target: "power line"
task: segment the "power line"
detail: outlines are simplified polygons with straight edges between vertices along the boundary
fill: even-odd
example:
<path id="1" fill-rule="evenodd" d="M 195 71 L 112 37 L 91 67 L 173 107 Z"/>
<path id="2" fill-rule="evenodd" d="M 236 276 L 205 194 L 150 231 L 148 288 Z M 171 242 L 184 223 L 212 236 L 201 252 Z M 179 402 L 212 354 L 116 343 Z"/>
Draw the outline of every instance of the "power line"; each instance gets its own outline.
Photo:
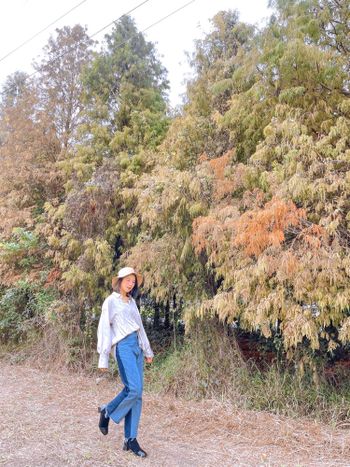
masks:
<path id="1" fill-rule="evenodd" d="M 196 1 L 197 0 L 191 0 L 177 9 L 173 11 L 164 17 L 157 21 L 152 24 L 141 31 L 142 33 L 155 26 L 165 20 L 177 13 Z"/>
<path id="2" fill-rule="evenodd" d="M 142 6 L 150 1 L 151 0 L 144 0 L 144 1 L 137 5 L 136 6 L 108 24 L 91 35 L 88 37 L 91 39 L 112 25 L 112 24 L 126 16 L 130 14 Z M 66 51 L 61 54 L 58 55 L 48 62 L 49 63 L 50 63 L 64 56 L 75 49 L 82 41 L 83 40 L 76 42 L 75 46 Z M 29 75 L 28 78 L 32 77 L 40 71 L 36 69 L 36 71 Z M 196 0 L 191 0 L 194 1 Z"/>
<path id="3" fill-rule="evenodd" d="M 157 25 L 175 14 L 196 1 L 197 0 L 191 0 L 175 10 L 148 26 L 144 29 L 140 31 L 142 33 Z M 126 40 L 118 44 L 115 48 L 118 48 L 130 41 L 133 37 L 136 37 L 138 33 Z M 104 27 L 104 28 L 90 36 L 90 38 L 94 37 L 94 36 L 114 23 L 116 21 L 114 21 L 107 26 Z"/>
<path id="4" fill-rule="evenodd" d="M 142 33 L 173 15 L 183 9 L 196 0 L 191 0 L 185 4 L 163 17 L 159 20 L 147 27 L 143 30 L 141 31 Z M 126 13 L 119 18 L 113 21 L 96 32 L 89 37 L 91 38 L 95 36 L 112 25 L 117 21 L 123 17 L 129 14 L 144 3 L 145 3 L 149 0 L 146 0 L 135 8 Z M 123 43 L 119 45 L 124 45 L 125 41 Z"/>
<path id="5" fill-rule="evenodd" d="M 102 28 L 91 35 L 90 38 L 92 38 L 94 37 L 112 25 L 117 21 L 124 17 L 128 15 L 140 7 L 144 4 L 148 2 L 150 0 L 145 0 L 132 9 L 122 15 L 118 18 L 114 20 Z"/>
<path id="6" fill-rule="evenodd" d="M 2 57 L 0 58 L 0 62 L 2 61 L 26 45 L 30 42 L 35 38 L 55 24 L 60 20 L 65 17 L 80 6 L 88 0 L 82 0 L 82 1 L 73 7 L 65 13 L 58 18 L 52 22 L 47 26 L 26 40 L 18 46 L 12 50 Z"/>
<path id="7" fill-rule="evenodd" d="M 191 0 L 180 7 L 174 10 L 168 14 L 145 28 L 140 32 L 142 33 L 157 25 L 185 8 L 197 0 Z M 132 9 L 122 15 L 88 37 L 92 38 L 115 23 L 115 22 L 128 15 L 144 4 L 150 0 L 146 0 L 141 3 Z M 49 63 L 54 61 L 62 57 L 76 48 L 73 46 L 71 50 L 66 51 L 49 61 Z M 115 48 L 118 48 L 130 41 L 134 37 L 136 37 L 138 33 L 136 35 L 132 36 L 128 39 L 118 44 Z M 39 72 L 37 69 L 36 71 L 29 75 L 28 78 L 30 78 Z M 76 44 L 79 45 L 80 41 Z"/>

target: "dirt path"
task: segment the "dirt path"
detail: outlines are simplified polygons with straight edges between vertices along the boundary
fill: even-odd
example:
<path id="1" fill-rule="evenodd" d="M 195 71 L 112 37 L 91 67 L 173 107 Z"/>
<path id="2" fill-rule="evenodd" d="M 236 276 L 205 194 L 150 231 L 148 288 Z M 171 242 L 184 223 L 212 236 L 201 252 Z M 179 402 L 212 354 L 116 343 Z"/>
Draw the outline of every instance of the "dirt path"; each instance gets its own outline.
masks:
<path id="1" fill-rule="evenodd" d="M 111 422 L 109 435 L 104 436 L 99 432 L 97 407 L 100 403 L 109 401 L 121 387 L 119 383 L 104 379 L 97 385 L 96 378 L 66 373 L 49 373 L 19 365 L 6 365 L 0 362 L 0 386 L 1 390 L 0 407 L 0 465 L 15 467 L 36 466 L 135 466 L 184 466 L 189 467 L 220 466 L 350 466 L 350 432 L 346 430 L 335 430 L 312 422 L 298 421 L 262 413 L 235 411 L 213 401 L 192 403 L 167 397 L 145 394 L 138 439 L 149 455 L 147 459 L 139 459 L 121 449 L 123 438 L 123 426 Z"/>

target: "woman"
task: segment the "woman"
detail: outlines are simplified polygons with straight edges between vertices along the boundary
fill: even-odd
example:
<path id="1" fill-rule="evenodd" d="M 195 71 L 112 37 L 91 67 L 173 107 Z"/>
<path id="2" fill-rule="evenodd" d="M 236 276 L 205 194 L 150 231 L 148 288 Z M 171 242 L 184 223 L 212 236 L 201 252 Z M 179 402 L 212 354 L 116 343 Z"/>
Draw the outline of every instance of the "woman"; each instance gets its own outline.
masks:
<path id="1" fill-rule="evenodd" d="M 147 453 L 139 446 L 137 439 L 138 426 L 142 407 L 143 375 L 143 361 L 144 355 L 147 363 L 152 363 L 154 355 L 144 329 L 140 314 L 134 298 L 138 292 L 138 287 L 143 281 L 143 277 L 130 267 L 125 267 L 119 270 L 117 277 L 113 277 L 112 282 L 113 291 L 103 302 L 97 333 L 98 340 L 97 345 L 97 350 L 100 355 L 98 367 L 101 371 L 108 371 L 109 356 L 111 352 L 117 362 L 120 376 L 124 386 L 121 392 L 108 403 L 97 408 L 100 414 L 99 429 L 105 436 L 108 432 L 108 425 L 111 418 L 117 425 L 124 417 L 124 450 L 130 450 L 139 457 L 146 457 Z"/>

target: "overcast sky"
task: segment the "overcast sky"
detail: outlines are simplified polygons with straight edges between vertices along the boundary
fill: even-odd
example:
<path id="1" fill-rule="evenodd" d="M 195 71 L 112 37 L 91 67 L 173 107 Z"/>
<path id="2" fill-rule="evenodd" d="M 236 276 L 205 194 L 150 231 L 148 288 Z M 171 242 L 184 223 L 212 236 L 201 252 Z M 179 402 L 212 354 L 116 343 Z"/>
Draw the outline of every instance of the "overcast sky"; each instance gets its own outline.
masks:
<path id="1" fill-rule="evenodd" d="M 190 71 L 184 51 L 193 51 L 193 40 L 203 37 L 204 33 L 210 31 L 210 20 L 219 10 L 238 9 L 241 20 L 261 26 L 272 12 L 267 7 L 267 0 L 195 0 L 194 2 L 176 14 L 148 30 L 145 34 L 147 39 L 155 43 L 163 64 L 167 69 L 171 87 L 170 100 L 173 107 L 181 102 L 181 95 L 185 90 L 184 81 L 189 75 Z M 28 44 L 0 62 L 0 87 L 8 75 L 18 70 L 32 72 L 32 60 L 39 56 L 50 35 L 55 33 L 55 29 L 66 25 L 73 26 L 78 23 L 88 28 L 88 33 L 92 34 L 139 4 L 142 0 L 86 0 L 83 4 Z M 0 20 L 0 59 L 13 49 L 61 16 L 80 2 L 76 0 L 13 0 L 6 2 L 2 2 Z M 188 0 L 150 0 L 132 14 L 139 29 L 143 30 L 158 20 L 185 4 Z M 112 30 L 112 26 L 94 38 L 102 44 L 104 35 Z"/>

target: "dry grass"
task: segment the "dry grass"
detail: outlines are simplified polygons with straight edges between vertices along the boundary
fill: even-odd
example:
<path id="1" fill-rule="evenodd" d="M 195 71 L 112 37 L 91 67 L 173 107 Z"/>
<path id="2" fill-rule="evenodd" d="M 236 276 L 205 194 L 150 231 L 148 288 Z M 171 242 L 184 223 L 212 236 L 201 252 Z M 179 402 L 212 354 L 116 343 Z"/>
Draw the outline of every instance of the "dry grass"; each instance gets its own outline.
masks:
<path id="1" fill-rule="evenodd" d="M 109 378 L 97 382 L 96 377 L 60 370 L 42 370 L 21 364 L 6 364 L 0 361 L 1 406 L 0 437 L 0 464 L 8 466 L 129 466 L 142 464 L 146 466 L 244 466 L 350 466 L 350 433 L 346 430 L 336 429 L 306 420 L 294 420 L 265 413 L 238 411 L 227 405 L 211 400 L 192 402 L 165 396 L 145 393 L 143 410 L 138 439 L 150 456 L 142 460 L 122 451 L 123 426 L 111 423 L 109 436 L 104 437 L 98 430 L 97 404 L 110 400 L 121 387 L 119 381 L 114 381 Z"/>

